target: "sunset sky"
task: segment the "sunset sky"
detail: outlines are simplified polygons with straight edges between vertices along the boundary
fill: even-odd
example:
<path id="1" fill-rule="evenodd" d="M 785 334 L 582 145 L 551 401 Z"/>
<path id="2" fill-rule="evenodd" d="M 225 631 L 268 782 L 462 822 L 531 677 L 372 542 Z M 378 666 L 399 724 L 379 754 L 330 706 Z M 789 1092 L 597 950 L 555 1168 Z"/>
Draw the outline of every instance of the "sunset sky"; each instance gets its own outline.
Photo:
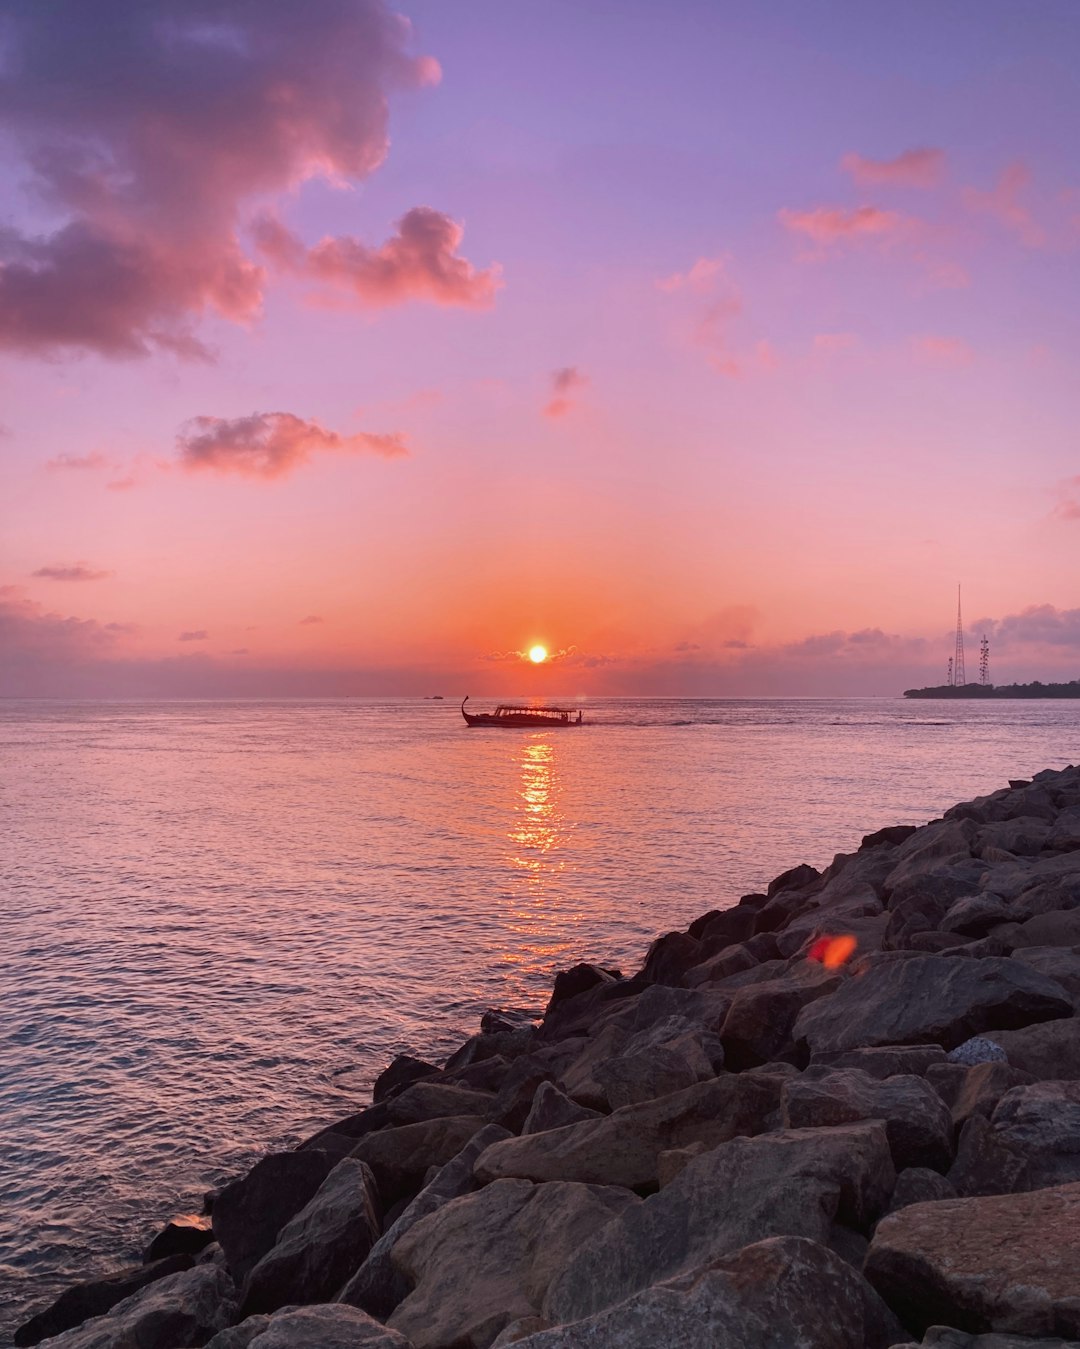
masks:
<path id="1" fill-rule="evenodd" d="M 1080 677 L 1080 7 L 1075 0 L 747 4 L 694 0 L 407 0 L 401 13 L 375 0 L 0 0 L 0 694 L 26 696 L 238 696 L 272 694 L 887 694 L 943 680 L 961 581 L 973 675 L 981 634 L 991 637 L 994 681 Z M 553 654 L 542 666 L 525 656 L 539 642 Z"/>

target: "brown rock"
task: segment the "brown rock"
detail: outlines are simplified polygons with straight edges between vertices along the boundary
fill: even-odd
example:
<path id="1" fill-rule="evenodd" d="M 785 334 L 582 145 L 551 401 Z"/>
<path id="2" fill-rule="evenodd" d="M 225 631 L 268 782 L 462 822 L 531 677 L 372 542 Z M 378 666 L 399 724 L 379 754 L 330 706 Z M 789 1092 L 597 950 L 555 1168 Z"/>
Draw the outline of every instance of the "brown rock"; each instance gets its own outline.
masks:
<path id="1" fill-rule="evenodd" d="M 1006 1052 L 1010 1065 L 1035 1079 L 1080 1081 L 1080 1017 L 1074 1017 L 1023 1028 L 1019 1030 L 995 1032 L 992 1038 Z"/>
<path id="2" fill-rule="evenodd" d="M 961 1135 L 957 1159 L 948 1177 L 961 1195 L 987 1195 L 1033 1190 L 1080 1180 L 1080 1082 L 1042 1082 L 1013 1088 L 1000 1099 L 989 1120 L 979 1114 L 971 1116 Z"/>
<path id="3" fill-rule="evenodd" d="M 458 1153 L 485 1122 L 482 1117 L 467 1115 L 446 1117 L 379 1131 L 362 1137 L 351 1155 L 369 1165 L 375 1175 L 383 1205 L 388 1208 L 400 1198 L 414 1193 L 421 1187 L 425 1173 L 430 1166 L 442 1166 Z"/>
<path id="4" fill-rule="evenodd" d="M 164 1277 L 192 1268 L 194 1260 L 190 1253 L 178 1253 L 150 1263 L 128 1267 L 98 1280 L 84 1282 L 69 1287 L 48 1307 L 33 1316 L 15 1330 L 13 1340 L 15 1346 L 29 1346 L 80 1325 L 89 1318 L 101 1316 L 146 1285 Z"/>

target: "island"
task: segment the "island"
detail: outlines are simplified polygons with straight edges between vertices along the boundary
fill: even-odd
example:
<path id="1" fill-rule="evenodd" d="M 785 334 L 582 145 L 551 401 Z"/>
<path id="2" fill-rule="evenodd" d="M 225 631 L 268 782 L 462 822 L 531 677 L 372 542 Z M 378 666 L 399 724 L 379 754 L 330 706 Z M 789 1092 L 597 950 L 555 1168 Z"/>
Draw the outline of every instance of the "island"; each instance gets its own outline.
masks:
<path id="1" fill-rule="evenodd" d="M 1037 680 L 1027 684 L 1012 684 L 999 686 L 970 683 L 959 685 L 945 685 L 905 690 L 903 696 L 907 698 L 938 699 L 991 699 L 995 698 L 1018 699 L 1080 698 L 1080 678 L 1066 683 L 1043 683 Z"/>

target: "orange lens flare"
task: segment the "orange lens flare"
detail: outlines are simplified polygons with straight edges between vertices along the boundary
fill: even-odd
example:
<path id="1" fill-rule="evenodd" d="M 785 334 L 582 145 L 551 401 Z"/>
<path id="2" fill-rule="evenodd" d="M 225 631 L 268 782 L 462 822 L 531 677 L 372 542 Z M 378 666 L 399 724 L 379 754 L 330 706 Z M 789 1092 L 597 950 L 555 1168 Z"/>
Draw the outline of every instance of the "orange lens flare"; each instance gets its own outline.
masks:
<path id="1" fill-rule="evenodd" d="M 822 936 L 813 944 L 807 953 L 807 959 L 818 961 L 827 969 L 839 968 L 849 960 L 857 948 L 857 939 L 849 934 L 834 936 Z"/>

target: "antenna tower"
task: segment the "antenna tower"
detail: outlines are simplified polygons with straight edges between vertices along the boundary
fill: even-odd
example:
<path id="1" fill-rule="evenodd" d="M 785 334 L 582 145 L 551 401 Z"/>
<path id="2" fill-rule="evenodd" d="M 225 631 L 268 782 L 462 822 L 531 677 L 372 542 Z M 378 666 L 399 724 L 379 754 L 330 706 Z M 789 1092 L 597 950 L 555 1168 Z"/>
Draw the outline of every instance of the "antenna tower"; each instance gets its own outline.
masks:
<path id="1" fill-rule="evenodd" d="M 980 646 L 979 679 L 980 685 L 985 686 L 989 686 L 989 662 L 990 658 L 989 651 L 990 650 L 988 637 L 983 635 Z"/>
<path id="2" fill-rule="evenodd" d="M 960 588 L 958 584 L 958 600 L 955 651 L 953 662 L 953 676 L 952 683 L 960 688 L 966 684 L 962 619 L 961 612 Z"/>

